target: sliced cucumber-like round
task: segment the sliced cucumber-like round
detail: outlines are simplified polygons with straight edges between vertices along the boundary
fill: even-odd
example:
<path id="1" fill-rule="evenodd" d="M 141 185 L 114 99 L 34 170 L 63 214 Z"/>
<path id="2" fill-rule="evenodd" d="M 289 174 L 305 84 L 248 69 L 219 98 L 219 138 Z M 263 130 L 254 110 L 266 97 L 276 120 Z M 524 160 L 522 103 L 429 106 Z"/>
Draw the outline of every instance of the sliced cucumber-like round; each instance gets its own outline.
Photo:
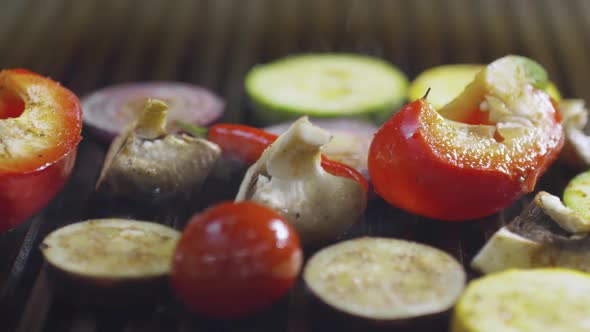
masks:
<path id="1" fill-rule="evenodd" d="M 256 66 L 247 75 L 245 84 L 247 91 L 254 106 L 255 114 L 259 121 L 265 123 L 272 123 L 297 118 L 303 115 L 315 117 L 352 117 L 367 118 L 377 121 L 383 121 L 400 107 L 405 97 L 408 83 L 406 76 L 394 66 L 378 58 L 351 54 L 311 54 L 292 56 L 263 65 Z"/>
<path id="2" fill-rule="evenodd" d="M 534 332 L 541 331 L 564 332 L 581 332 L 590 330 L 590 298 L 586 295 L 590 293 L 590 275 L 566 269 L 538 269 L 534 270 L 512 270 L 487 276 L 471 283 L 467 288 L 455 307 L 451 327 L 451 332 Z"/>
<path id="3" fill-rule="evenodd" d="M 310 290 L 323 302 L 336 310 L 350 315 L 375 321 L 400 321 L 443 312 L 451 308 L 463 290 L 466 276 L 463 268 L 454 258 L 442 251 L 426 245 L 400 240 L 381 238 L 359 238 L 338 243 L 322 250 L 311 258 L 304 269 L 303 277 Z"/>
<path id="4" fill-rule="evenodd" d="M 479 64 L 454 64 L 435 67 L 426 70 L 419 74 L 411 83 L 408 90 L 408 100 L 413 101 L 424 97 L 429 88 L 431 89 L 427 98 L 430 103 L 438 110 L 452 101 L 455 97 L 459 96 L 468 84 L 472 82 L 478 72 L 479 72 L 485 67 Z M 561 101 L 561 96 L 557 88 L 552 82 L 548 82 L 544 88 L 544 91 L 557 101 Z"/>
<path id="5" fill-rule="evenodd" d="M 586 171 L 578 175 L 571 180 L 566 187 L 563 194 L 563 200 L 565 205 L 573 210 L 582 218 L 586 220 L 590 220 L 590 171 Z"/>
<path id="6" fill-rule="evenodd" d="M 48 265 L 48 274 L 57 293 L 75 302 L 94 305 L 123 306 L 130 304 L 150 304 L 168 294 L 167 278 L 171 268 L 173 252 L 180 235 L 178 231 L 163 225 L 149 222 L 121 219 L 96 219 L 73 224 L 61 228 L 49 234 L 40 245 L 42 253 Z"/>

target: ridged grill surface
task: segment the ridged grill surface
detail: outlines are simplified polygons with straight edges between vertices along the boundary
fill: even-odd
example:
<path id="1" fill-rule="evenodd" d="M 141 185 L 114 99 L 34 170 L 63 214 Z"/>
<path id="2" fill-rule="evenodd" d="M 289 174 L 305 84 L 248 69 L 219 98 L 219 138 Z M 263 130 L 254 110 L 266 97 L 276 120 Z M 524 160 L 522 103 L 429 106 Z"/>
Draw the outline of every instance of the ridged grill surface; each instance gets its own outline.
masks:
<path id="1" fill-rule="evenodd" d="M 250 123 L 249 109 L 243 86 L 244 74 L 253 66 L 291 53 L 332 51 L 362 53 L 381 57 L 395 64 L 411 78 L 427 67 L 448 63 L 484 63 L 510 53 L 530 56 L 544 65 L 564 96 L 590 99 L 589 79 L 590 1 L 511 0 L 370 0 L 212 0 L 208 1 L 114 0 L 6 0 L 0 2 L 0 68 L 24 67 L 54 78 L 81 96 L 101 87 L 122 82 L 152 80 L 178 80 L 202 85 L 220 94 L 228 104 L 223 121 Z M 300 281 L 287 298 L 264 314 L 239 322 L 210 321 L 189 315 L 174 300 L 140 314 L 80 309 L 56 298 L 47 284 L 43 260 L 37 247 L 44 236 L 61 225 L 106 214 L 91 191 L 107 148 L 85 131 L 75 172 L 64 190 L 45 210 L 14 231 L 0 235 L 0 330 L 25 332 L 72 331 L 311 331 L 360 330 L 345 320 L 332 319 L 311 310 L 310 299 Z M 364 218 L 347 236 L 376 235 L 410 239 L 434 245 L 454 255 L 466 264 L 494 230 L 517 214 L 526 202 L 526 198 L 500 214 L 485 219 L 457 224 L 449 224 L 416 217 L 393 208 L 380 201 L 372 201 Z M 218 199 L 231 199 L 235 193 L 228 189 L 206 195 L 188 209 L 177 209 L 173 206 L 153 207 L 145 217 L 181 228 L 189 214 Z M 544 176 L 538 188 L 559 194 L 572 175 L 556 164 Z M 424 326 L 408 331 L 448 331 L 448 316 Z"/>

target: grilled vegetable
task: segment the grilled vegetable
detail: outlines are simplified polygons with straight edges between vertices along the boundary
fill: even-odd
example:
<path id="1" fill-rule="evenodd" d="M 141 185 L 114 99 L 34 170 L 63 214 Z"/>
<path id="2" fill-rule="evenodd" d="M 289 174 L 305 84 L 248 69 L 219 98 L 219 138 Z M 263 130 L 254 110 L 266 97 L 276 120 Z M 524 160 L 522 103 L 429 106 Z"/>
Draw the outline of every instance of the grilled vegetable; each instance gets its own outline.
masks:
<path id="1" fill-rule="evenodd" d="M 153 300 L 166 293 L 167 287 L 166 279 L 170 271 L 173 252 L 180 235 L 176 230 L 159 224 L 141 221 L 122 219 L 96 219 L 68 225 L 49 234 L 40 245 L 42 253 L 48 265 L 51 276 L 56 281 L 55 286 L 65 295 L 75 300 L 94 304 L 107 303 L 114 305 L 121 305 L 125 303 Z"/>
<path id="2" fill-rule="evenodd" d="M 563 199 L 565 205 L 573 210 L 579 216 L 590 224 L 590 171 L 586 171 L 586 172 L 579 174 L 570 181 L 564 190 Z M 588 231 L 590 231 L 589 227 Z"/>
<path id="3" fill-rule="evenodd" d="M 313 125 L 304 117 L 297 121 L 271 145 L 262 154 L 259 160 L 249 168 L 242 182 L 236 200 L 253 200 L 269 207 L 283 215 L 295 228 L 299 234 L 303 244 L 313 246 L 337 239 L 341 235 L 358 219 L 365 209 L 367 197 L 366 189 L 360 183 L 349 178 L 328 173 L 322 166 L 320 148 L 329 142 L 330 136 L 327 132 Z"/>
<path id="4" fill-rule="evenodd" d="M 235 318 L 251 314 L 268 307 L 285 295 L 299 274 L 303 258 L 298 236 L 292 227 L 280 215 L 268 208 L 253 202 L 244 202 L 234 203 L 226 202 L 214 206 L 192 217 L 188 224 L 176 249 L 172 273 L 172 284 L 177 295 L 193 312 L 215 318 Z"/>
<path id="5" fill-rule="evenodd" d="M 223 115 L 224 103 L 220 98 L 211 92 L 203 88 L 185 83 L 175 82 L 143 82 L 141 83 L 131 83 L 112 86 L 97 91 L 83 98 L 82 102 L 84 110 L 84 121 L 94 132 L 97 136 L 105 141 L 109 142 L 116 136 L 123 132 L 127 125 L 135 121 L 141 114 L 142 107 L 149 98 L 163 99 L 170 108 L 166 130 L 170 132 L 176 132 L 175 121 L 179 120 L 196 125 L 205 126 L 210 124 Z"/>
<path id="6" fill-rule="evenodd" d="M 451 332 L 534 332 L 541 331 L 564 332 L 581 332 L 590 330 L 590 299 L 587 295 L 590 291 L 590 275 L 564 269 L 537 269 L 525 271 L 516 270 L 495 274 L 476 280 L 470 284 L 456 305 L 452 321 Z"/>
<path id="7" fill-rule="evenodd" d="M 445 220 L 465 220 L 491 215 L 510 205 L 524 194 L 532 191 L 539 177 L 557 157 L 563 145 L 563 135 L 560 114 L 547 94 L 541 90 L 547 83 L 546 73 L 538 64 L 529 59 L 516 56 L 507 56 L 493 62 L 478 74 L 475 79 L 458 98 L 437 112 L 425 99 L 418 100 L 406 106 L 381 127 L 373 140 L 369 153 L 369 174 L 376 193 L 393 205 L 419 215 Z"/>
<path id="8" fill-rule="evenodd" d="M 338 243 L 323 249 L 311 257 L 304 269 L 303 278 L 312 293 L 325 303 L 336 310 L 353 316 L 375 321 L 402 321 L 441 313 L 450 309 L 463 291 L 466 277 L 462 266 L 451 256 L 439 250 L 429 246 L 407 241 L 382 238 L 359 238 Z"/>
<path id="9" fill-rule="evenodd" d="M 110 147 L 99 179 L 97 183 L 97 189 L 137 199 L 151 199 L 169 197 L 179 193 L 188 192 L 198 187 L 208 175 L 221 153 L 217 145 L 204 139 L 196 138 L 182 134 L 167 134 L 164 126 L 166 122 L 167 110 L 166 104 L 160 101 L 151 99 L 146 103 L 143 113 L 136 123 L 114 140 Z"/>
<path id="10" fill-rule="evenodd" d="M 260 129 L 244 125 L 236 124 L 216 124 L 209 128 L 207 138 L 220 146 L 224 153 L 232 158 L 245 163 L 251 164 L 257 161 L 261 156 L 264 150 L 274 142 L 278 136 Z M 361 173 L 360 173 L 353 168 L 345 164 L 329 159 L 322 154 L 321 165 L 324 170 L 333 175 L 347 177 L 357 182 L 368 191 L 368 183 Z"/>
<path id="11" fill-rule="evenodd" d="M 460 95 L 467 86 L 485 66 L 477 64 L 455 64 L 440 66 L 428 69 L 418 75 L 415 80 L 411 82 L 408 94 L 408 100 L 414 101 L 422 98 L 430 88 L 431 90 L 428 95 L 428 100 L 435 109 L 441 109 L 455 98 Z M 557 102 L 561 101 L 561 96 L 557 88 L 552 82 L 548 83 L 543 90 Z"/>
<path id="12" fill-rule="evenodd" d="M 428 100 L 435 109 L 440 109 L 462 93 L 466 86 L 473 81 L 475 77 L 485 66 L 476 64 L 457 64 L 455 65 L 447 65 L 431 68 L 419 74 L 411 83 L 408 90 L 408 100 L 414 101 L 422 98 L 430 88 L 431 90 L 428 95 Z"/>
<path id="13" fill-rule="evenodd" d="M 349 54 L 307 54 L 287 57 L 267 64 L 254 67 L 247 75 L 245 85 L 259 120 L 265 123 L 278 122 L 306 115 L 314 117 L 352 117 L 370 119 L 381 122 L 398 109 L 406 95 L 407 79 L 397 68 L 382 60 L 366 56 Z"/>
<path id="14" fill-rule="evenodd" d="M 495 233 L 472 261 L 472 268 L 487 274 L 512 268 L 561 267 L 590 271 L 590 238 L 586 235 L 590 230 L 590 220 L 582 218 L 573 210 L 564 206 L 558 198 L 545 192 L 540 192 L 524 211 L 512 222 Z"/>
<path id="15" fill-rule="evenodd" d="M 335 119 L 313 119 L 312 123 L 331 133 L 332 137 L 329 143 L 322 147 L 322 152 L 326 157 L 353 167 L 364 175 L 368 176 L 367 164 L 368 152 L 374 133 L 377 131 L 377 127 L 364 121 L 357 120 Z M 265 128 L 265 131 L 278 135 L 282 134 L 290 127 L 292 123 L 284 123 Z"/>
<path id="16" fill-rule="evenodd" d="M 563 125 L 565 133 L 565 142 L 563 151 L 560 157 L 566 164 L 575 169 L 585 170 L 590 167 L 590 138 L 583 131 L 586 126 L 588 119 L 588 111 L 583 100 L 575 99 L 571 100 L 564 100 L 558 105 L 563 115 Z"/>
<path id="17" fill-rule="evenodd" d="M 56 82 L 23 69 L 0 70 L 0 232 L 16 227 L 47 204 L 63 186 L 70 175 L 75 163 L 77 145 L 81 139 L 80 133 L 82 128 L 82 111 L 77 96 Z"/>

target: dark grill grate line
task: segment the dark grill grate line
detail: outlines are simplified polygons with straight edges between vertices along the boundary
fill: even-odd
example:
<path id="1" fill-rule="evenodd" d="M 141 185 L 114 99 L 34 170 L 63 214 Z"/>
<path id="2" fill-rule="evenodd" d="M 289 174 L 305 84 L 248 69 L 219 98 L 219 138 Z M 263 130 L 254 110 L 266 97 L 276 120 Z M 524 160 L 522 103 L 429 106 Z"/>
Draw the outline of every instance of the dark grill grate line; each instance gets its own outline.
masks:
<path id="1" fill-rule="evenodd" d="M 277 0 L 269 3 L 269 11 L 273 20 L 264 27 L 271 32 L 267 35 L 270 39 L 262 43 L 264 51 L 262 53 L 260 58 L 256 63 L 265 63 L 276 58 L 294 53 L 298 50 L 297 44 L 302 28 L 300 18 L 300 14 L 303 10 L 304 1 Z M 325 33 L 320 36 L 320 43 L 319 48 L 328 51 L 332 50 L 332 46 L 328 44 Z M 309 11 L 307 15 L 318 15 L 320 11 Z M 319 29 L 315 24 L 313 34 L 318 33 Z M 326 23 L 332 26 L 333 23 Z M 297 52 L 302 52 L 302 49 Z"/>
<path id="2" fill-rule="evenodd" d="M 160 25 L 162 31 L 159 35 L 163 36 L 161 43 L 155 43 L 155 47 L 160 50 L 160 57 L 154 57 L 150 56 L 155 63 L 156 59 L 158 62 L 153 64 L 154 75 L 150 79 L 161 80 L 173 80 L 188 69 L 178 65 L 183 54 L 186 49 L 186 45 L 190 42 L 191 28 L 202 21 L 193 19 L 198 12 L 197 2 L 188 0 L 183 0 L 168 3 L 163 20 Z M 201 54 L 205 47 L 201 47 Z M 191 57 L 189 62 L 195 61 Z M 182 10 L 176 10 L 176 8 L 182 8 Z M 144 52 L 144 56 L 150 53 Z"/>
<path id="3" fill-rule="evenodd" d="M 584 56 L 590 53 L 590 22 L 588 18 L 590 15 L 590 2 L 583 0 L 575 0 L 567 3 L 571 5 L 570 10 L 573 14 L 574 19 L 576 23 L 576 37 L 579 43 L 585 46 L 584 47 L 585 52 Z M 585 93 L 585 99 L 588 99 L 588 92 Z"/>
<path id="4" fill-rule="evenodd" d="M 590 92 L 587 88 L 587 73 L 590 72 L 590 66 L 586 58 L 590 51 L 590 45 L 589 41 L 590 34 L 588 29 L 589 27 L 587 20 L 581 19 L 573 2 L 569 2 L 560 9 L 568 22 L 564 23 L 564 29 L 559 31 L 565 34 L 570 34 L 563 38 L 567 45 L 567 50 L 563 50 L 569 53 L 566 60 L 569 64 L 568 69 L 569 78 L 573 87 L 569 90 L 570 95 L 564 97 L 571 97 L 582 98 L 586 100 L 590 100 Z M 588 15 L 590 12 L 588 5 L 582 13 Z"/>
<path id="5" fill-rule="evenodd" d="M 408 44 L 411 37 L 409 31 L 411 19 L 405 12 L 403 5 L 407 2 L 403 1 L 395 2 L 393 1 L 383 0 L 374 5 L 377 9 L 375 21 L 378 22 L 377 29 L 378 37 L 383 46 L 383 56 L 390 61 L 395 64 L 403 71 L 407 74 L 409 73 L 409 67 L 410 57 Z"/>
<path id="6" fill-rule="evenodd" d="M 539 16 L 539 12 L 535 8 L 530 6 L 531 2 L 518 1 L 510 3 L 514 6 L 511 11 L 514 15 L 514 21 L 517 22 L 518 29 L 516 30 L 522 37 L 524 48 L 528 50 L 529 55 L 535 59 L 545 67 L 550 74 L 551 80 L 560 80 L 557 74 L 558 70 L 554 55 L 551 51 L 551 47 L 544 38 L 544 34 L 542 28 L 543 22 Z M 556 82 L 559 86 L 560 82 L 556 81 Z"/>
<path id="7" fill-rule="evenodd" d="M 239 18 L 239 12 L 234 7 L 230 1 L 224 0 L 214 2 L 212 1 L 206 1 L 202 3 L 207 4 L 206 8 L 201 8 L 198 13 L 200 18 L 207 21 L 207 25 L 200 26 L 200 29 L 206 29 L 206 34 L 201 38 L 205 41 L 200 43 L 193 41 L 193 44 L 201 45 L 201 49 L 196 49 L 196 52 L 201 52 L 203 57 L 200 63 L 190 59 L 195 65 L 191 74 L 191 80 L 212 89 L 218 93 L 221 93 L 222 89 L 221 81 L 225 75 L 229 61 L 229 48 L 231 29 L 235 26 L 234 22 Z"/>
<path id="8" fill-rule="evenodd" d="M 41 270 L 35 282 L 28 300 L 22 312 L 22 318 L 16 329 L 16 332 L 31 332 L 42 331 L 51 303 L 51 298 L 45 272 Z"/>
<path id="9" fill-rule="evenodd" d="M 241 14 L 239 21 L 234 27 L 232 34 L 233 39 L 228 54 L 229 63 L 228 72 L 223 76 L 227 79 L 224 83 L 223 95 L 227 103 L 226 109 L 225 120 L 232 122 L 241 122 L 249 120 L 247 112 L 243 112 L 244 103 L 244 97 L 243 78 L 251 66 L 256 63 L 256 57 L 260 46 L 264 23 L 263 19 L 268 13 L 268 7 L 260 0 L 253 0 L 246 5 L 239 1 Z M 247 31 L 250 33 L 243 33 Z"/>
<path id="10" fill-rule="evenodd" d="M 71 86 L 77 93 L 84 94 L 92 90 L 109 83 L 109 78 L 113 73 L 115 65 L 113 64 L 120 53 L 125 34 L 126 24 L 129 24 L 127 17 L 133 8 L 134 1 L 130 0 L 128 1 L 105 1 L 101 6 L 99 2 L 95 2 L 96 15 L 93 19 L 93 24 L 99 28 L 100 33 L 96 35 L 94 40 L 82 40 L 80 46 L 80 64 L 71 79 Z"/>
<path id="11" fill-rule="evenodd" d="M 129 81 L 133 78 L 140 80 L 145 79 L 147 75 L 154 68 L 149 68 L 141 64 L 147 59 L 156 57 L 160 49 L 159 45 L 155 45 L 153 41 L 159 36 L 158 31 L 159 23 L 162 19 L 165 12 L 162 7 L 166 2 L 155 0 L 147 0 L 139 2 L 136 7 L 138 12 L 132 15 L 133 19 L 125 29 L 126 37 L 122 51 L 122 56 L 114 67 L 114 77 L 112 77 L 112 82 L 117 83 Z"/>
<path id="12" fill-rule="evenodd" d="M 481 57 L 481 33 L 478 31 L 481 30 L 481 25 L 477 20 L 475 2 L 467 0 L 453 0 L 444 2 L 441 9 L 444 14 L 443 30 L 444 59 L 443 63 L 451 62 L 452 63 L 477 63 L 482 62 Z"/>
<path id="13" fill-rule="evenodd" d="M 70 22 L 67 21 L 72 18 L 71 6 L 65 1 L 53 4 L 46 2 L 39 8 L 43 12 L 42 19 L 32 24 L 31 31 L 31 36 L 36 36 L 30 38 L 31 42 L 14 55 L 26 68 L 31 68 L 45 75 L 50 75 L 49 69 L 51 61 L 50 57 L 44 56 L 40 60 L 38 54 L 54 54 L 51 56 L 63 57 L 63 50 L 59 46 L 58 40 L 62 39 L 63 35 L 65 31 L 60 30 L 60 26 Z M 44 36 L 42 32 L 50 22 L 59 22 L 55 27 L 54 31 L 55 33 L 49 36 Z"/>
<path id="14" fill-rule="evenodd" d="M 5 317 L 4 321 L 8 330 L 12 329 L 31 291 L 31 284 L 30 280 L 32 276 L 26 272 L 38 268 L 37 262 L 39 259 L 33 255 L 33 251 L 37 249 L 38 234 L 44 215 L 43 213 L 32 218 L 30 226 L 19 248 L 18 253 L 14 260 L 10 262 L 11 266 L 10 274 L 3 282 L 0 289 L 0 310 Z M 20 288 L 26 290 L 21 294 L 16 293 Z"/>
<path id="15" fill-rule="evenodd" d="M 50 42 L 46 47 L 48 51 L 55 52 L 52 56 L 41 59 L 43 61 L 40 66 L 44 69 L 44 73 L 49 76 L 60 79 L 67 67 L 71 65 L 72 61 L 72 55 L 76 46 L 76 41 L 83 39 L 83 32 L 92 28 L 91 21 L 86 19 L 92 11 L 95 3 L 91 1 L 75 1 L 69 6 L 62 8 L 65 18 L 62 20 L 55 20 L 59 22 L 58 28 Z"/>
<path id="16" fill-rule="evenodd" d="M 488 41 L 484 45 L 484 50 L 485 61 L 488 62 L 494 59 L 510 53 L 513 49 L 513 34 L 509 27 L 509 23 L 506 19 L 506 1 L 488 0 L 483 0 L 479 2 L 479 16 L 483 29 L 483 39 Z"/>
<path id="17" fill-rule="evenodd" d="M 563 72 L 563 78 L 560 83 L 560 87 L 565 95 L 573 94 L 580 97 L 588 96 L 588 92 L 584 85 L 587 78 L 586 73 L 590 72 L 590 65 L 588 65 L 584 51 L 582 46 L 578 39 L 576 32 L 572 24 L 572 16 L 567 12 L 565 7 L 550 1 L 544 1 L 542 6 L 543 18 L 547 21 L 546 30 L 546 34 L 549 39 L 553 41 L 553 48 L 560 68 Z"/>
<path id="18" fill-rule="evenodd" d="M 374 19 L 375 4 L 361 0 L 351 0 L 351 2 L 346 13 L 348 22 L 351 32 L 351 47 L 349 51 L 355 53 L 359 53 L 376 56 L 382 56 L 382 49 L 381 44 L 377 39 L 377 25 Z"/>
<path id="19" fill-rule="evenodd" d="M 345 20 L 340 9 L 347 5 L 343 3 L 331 0 L 317 2 L 314 6 L 308 1 L 302 11 L 309 14 L 308 27 L 300 27 L 299 31 L 299 35 L 307 36 L 307 47 L 309 51 L 318 52 L 332 52 L 336 51 L 337 47 L 334 42 L 336 40 L 335 36 L 338 31 L 342 31 L 340 27 L 340 20 Z M 291 15 L 291 29 L 295 31 L 298 22 L 294 19 L 294 15 Z"/>
<path id="20" fill-rule="evenodd" d="M 410 1 L 406 15 L 412 19 L 410 34 L 410 44 L 409 53 L 411 57 L 409 77 L 414 77 L 425 69 L 441 63 L 443 55 L 442 34 L 442 17 L 438 15 L 439 11 L 438 7 L 439 1 Z"/>
<path id="21" fill-rule="evenodd" d="M 22 1 L 11 1 L 10 5 L 6 5 L 0 13 L 0 31 L 4 31 L 0 35 L 0 45 L 3 45 L 2 52 L 0 52 L 0 60 L 4 67 L 13 67 L 16 62 L 10 55 L 11 53 L 6 50 L 7 46 L 11 48 L 18 47 L 21 29 L 20 23 L 23 22 L 34 8 L 35 4 L 34 0 L 24 0 Z"/>
<path id="22" fill-rule="evenodd" d="M 23 21 L 27 21 L 26 17 L 32 13 L 38 19 L 22 24 L 21 20 L 14 22 L 16 27 L 11 36 L 12 38 L 5 45 L 10 45 L 10 47 L 4 47 L 2 53 L 5 53 L 7 67 L 24 67 L 39 71 L 37 64 L 32 60 L 31 54 L 39 54 L 36 51 L 36 45 L 42 41 L 41 34 L 42 29 L 49 24 L 58 12 L 59 5 L 56 5 L 52 2 L 35 0 L 29 3 L 24 13 Z"/>

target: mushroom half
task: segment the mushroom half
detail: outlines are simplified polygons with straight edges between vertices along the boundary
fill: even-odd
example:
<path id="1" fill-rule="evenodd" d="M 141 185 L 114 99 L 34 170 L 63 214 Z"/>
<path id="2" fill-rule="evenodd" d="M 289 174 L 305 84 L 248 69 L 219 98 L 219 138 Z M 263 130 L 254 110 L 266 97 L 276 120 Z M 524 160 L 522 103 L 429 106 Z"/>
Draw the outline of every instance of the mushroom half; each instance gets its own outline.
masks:
<path id="1" fill-rule="evenodd" d="M 525 210 L 509 224 L 497 231 L 474 258 L 471 264 L 473 268 L 485 274 L 492 273 L 513 268 L 559 267 L 590 271 L 590 238 L 587 234 L 590 230 L 590 222 L 582 218 L 571 209 L 565 206 L 559 198 L 546 192 L 539 192 Z"/>
<path id="2" fill-rule="evenodd" d="M 106 191 L 136 199 L 168 197 L 183 192 L 189 192 L 199 187 L 208 175 L 221 153 L 221 149 L 215 144 L 204 139 L 192 137 L 184 134 L 168 134 L 165 129 L 168 107 L 164 102 L 149 98 L 138 120 L 114 140 L 109 149 L 99 178 L 96 185 L 97 190 Z"/>
<path id="3" fill-rule="evenodd" d="M 348 178 L 333 175 L 324 170 L 321 165 L 321 147 L 328 143 L 331 138 L 328 132 L 312 124 L 306 116 L 298 120 L 272 144 L 265 150 L 257 162 L 249 168 L 241 184 L 236 200 L 254 200 L 275 210 L 287 219 L 296 229 L 304 245 L 313 246 L 335 240 L 350 228 L 365 210 L 367 197 L 365 189 L 358 183 Z"/>

